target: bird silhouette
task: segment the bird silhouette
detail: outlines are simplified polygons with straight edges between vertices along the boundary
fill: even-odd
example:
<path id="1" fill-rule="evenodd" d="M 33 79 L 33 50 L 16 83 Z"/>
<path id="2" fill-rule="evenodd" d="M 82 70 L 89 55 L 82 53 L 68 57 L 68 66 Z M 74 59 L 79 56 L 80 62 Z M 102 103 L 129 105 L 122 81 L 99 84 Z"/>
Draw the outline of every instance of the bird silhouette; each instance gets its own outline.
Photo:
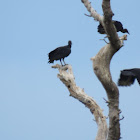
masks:
<path id="1" fill-rule="evenodd" d="M 121 22 L 113 20 L 113 24 L 114 24 L 117 32 L 121 31 L 123 33 L 128 33 L 129 34 L 128 30 L 123 28 L 123 26 Z M 102 23 L 100 23 L 97 28 L 99 33 L 102 34 L 106 34 L 104 29 L 102 25 L 100 24 Z"/>
<path id="2" fill-rule="evenodd" d="M 56 61 L 59 60 L 60 60 L 62 67 L 63 65 L 61 61 L 62 59 L 64 63 L 64 65 L 66 65 L 65 60 L 64 62 L 65 57 L 69 56 L 71 52 L 72 41 L 68 41 L 68 45 L 59 47 L 55 49 L 48 54 L 49 59 L 48 63 L 53 63 L 55 59 Z"/>
<path id="3" fill-rule="evenodd" d="M 134 68 L 132 69 L 125 69 L 121 71 L 119 80 L 118 81 L 118 85 L 121 86 L 129 86 L 133 84 L 136 78 L 140 86 L 140 68 Z"/>

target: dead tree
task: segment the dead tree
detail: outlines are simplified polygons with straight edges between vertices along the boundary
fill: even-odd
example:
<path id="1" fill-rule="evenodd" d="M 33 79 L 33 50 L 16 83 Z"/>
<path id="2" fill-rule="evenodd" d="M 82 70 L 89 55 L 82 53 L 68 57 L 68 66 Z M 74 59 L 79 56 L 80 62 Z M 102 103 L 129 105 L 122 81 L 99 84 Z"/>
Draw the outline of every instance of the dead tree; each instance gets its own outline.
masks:
<path id="1" fill-rule="evenodd" d="M 111 9 L 110 2 L 110 0 L 103 0 L 102 5 L 104 16 L 99 15 L 92 7 L 90 2 L 87 0 L 82 0 L 82 2 L 90 13 L 90 17 L 94 17 L 93 18 L 101 23 L 106 31 L 109 42 L 109 43 L 102 48 L 95 57 L 91 58 L 91 59 L 93 63 L 93 68 L 94 72 L 102 84 L 106 92 L 108 98 L 109 116 L 109 126 L 107 127 L 106 117 L 103 114 L 103 112 L 99 105 L 95 102 L 95 100 L 86 94 L 83 89 L 82 89 L 76 85 L 71 65 L 62 66 L 57 64 L 57 65 L 52 66 L 52 68 L 57 68 L 59 71 L 58 77 L 65 85 L 68 89 L 70 93 L 70 97 L 71 96 L 77 99 L 82 103 L 88 108 L 89 108 L 91 112 L 94 116 L 98 126 L 98 132 L 96 138 L 96 140 L 119 140 L 120 138 L 120 120 L 119 113 L 120 115 L 119 102 L 119 91 L 115 83 L 113 82 L 110 71 L 110 63 L 113 56 L 123 45 L 123 41 L 128 39 L 127 38 L 127 34 L 119 38 L 115 28 L 112 21 L 113 13 Z"/>

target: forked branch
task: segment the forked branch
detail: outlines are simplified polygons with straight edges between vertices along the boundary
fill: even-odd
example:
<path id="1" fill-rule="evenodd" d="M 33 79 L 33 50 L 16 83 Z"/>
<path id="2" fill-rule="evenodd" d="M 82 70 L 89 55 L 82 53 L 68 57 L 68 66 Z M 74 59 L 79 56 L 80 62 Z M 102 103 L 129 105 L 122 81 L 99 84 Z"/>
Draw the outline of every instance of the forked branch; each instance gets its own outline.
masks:
<path id="1" fill-rule="evenodd" d="M 120 112 L 119 107 L 119 91 L 115 83 L 113 82 L 112 77 L 110 71 L 110 63 L 113 56 L 123 45 L 123 40 L 126 40 L 128 36 L 124 35 L 123 37 L 119 38 L 114 25 L 112 21 L 113 13 L 111 9 L 111 7 L 110 0 L 103 0 L 102 5 L 103 12 L 104 16 L 102 18 L 98 18 L 101 17 L 95 11 L 91 6 L 90 2 L 87 0 L 82 0 L 85 6 L 92 16 L 93 17 L 101 23 L 104 28 L 107 35 L 110 43 L 108 44 L 100 50 L 98 54 L 93 58 L 92 57 L 93 63 L 93 68 L 96 75 L 102 84 L 107 93 L 109 104 L 108 103 L 109 109 L 109 123 L 108 140 L 119 140 L 120 138 L 120 124 L 118 120 L 120 120 L 119 116 Z"/>

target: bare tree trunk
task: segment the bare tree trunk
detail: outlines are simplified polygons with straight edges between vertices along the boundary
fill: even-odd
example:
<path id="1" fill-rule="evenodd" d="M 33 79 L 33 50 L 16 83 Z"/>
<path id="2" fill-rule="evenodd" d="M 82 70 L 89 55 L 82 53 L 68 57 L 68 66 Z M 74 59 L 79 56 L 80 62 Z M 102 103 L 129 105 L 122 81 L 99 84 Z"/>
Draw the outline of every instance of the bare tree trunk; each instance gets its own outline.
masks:
<path id="1" fill-rule="evenodd" d="M 110 72 L 110 62 L 112 58 L 112 57 L 123 45 L 123 40 L 125 40 L 127 39 L 127 35 L 125 35 L 119 39 L 118 35 L 116 32 L 116 30 L 112 22 L 112 16 L 114 15 L 111 9 L 110 2 L 110 0 L 103 0 L 102 5 L 104 16 L 102 17 L 94 11 L 92 7 L 90 2 L 87 0 L 82 0 L 82 1 L 87 9 L 90 13 L 93 18 L 98 21 L 102 24 L 107 34 L 110 43 L 101 49 L 97 55 L 93 58 L 92 57 L 93 63 L 93 68 L 96 75 L 102 84 L 107 93 L 109 106 L 109 125 L 108 140 L 119 140 L 120 138 L 120 129 L 119 116 L 120 112 L 119 107 L 119 93 L 118 89 L 116 85 L 112 80 L 112 78 Z"/>
<path id="2" fill-rule="evenodd" d="M 112 58 L 112 57 L 117 51 L 117 50 L 113 48 L 110 44 L 108 44 L 100 50 L 98 54 L 93 58 L 91 58 L 93 61 L 93 68 L 96 75 L 102 84 L 106 91 L 108 97 L 109 115 L 109 125 L 108 140 L 119 140 L 120 138 L 120 129 L 119 116 L 120 112 L 119 107 L 119 93 L 118 89 L 116 85 L 112 80 L 112 78 L 110 72 L 110 62 Z M 127 35 L 123 35 L 125 36 L 121 37 L 121 40 L 126 40 Z"/>
<path id="3" fill-rule="evenodd" d="M 87 0 L 81 0 L 82 2 L 90 13 L 90 16 L 101 23 L 103 26 L 107 34 L 109 40 L 109 44 L 108 44 L 101 49 L 95 57 L 91 58 L 93 62 L 93 68 L 96 75 L 102 84 L 107 94 L 108 99 L 109 113 L 109 130 L 108 130 L 106 121 L 106 117 L 103 115 L 102 110 L 96 102 L 89 96 L 84 92 L 84 90 L 77 86 L 76 85 L 74 76 L 72 71 L 72 67 L 69 65 L 61 66 L 57 64 L 57 65 L 52 66 L 52 68 L 57 68 L 59 71 L 58 77 L 65 85 L 68 89 L 70 93 L 70 97 L 71 96 L 77 99 L 81 102 L 88 108 L 89 108 L 91 112 L 94 116 L 96 122 L 98 126 L 98 132 L 96 138 L 96 140 L 119 140 L 120 138 L 120 125 L 119 120 L 120 122 L 119 113 L 120 115 L 119 104 L 119 91 L 115 83 L 113 82 L 112 77 L 110 71 L 110 63 L 113 56 L 123 45 L 123 41 L 128 39 L 127 38 L 127 34 L 119 38 L 113 23 L 112 22 L 112 16 L 114 15 L 111 9 L 110 2 L 110 0 L 103 0 L 102 5 L 104 16 L 100 16 L 92 7 L 90 2 Z"/>

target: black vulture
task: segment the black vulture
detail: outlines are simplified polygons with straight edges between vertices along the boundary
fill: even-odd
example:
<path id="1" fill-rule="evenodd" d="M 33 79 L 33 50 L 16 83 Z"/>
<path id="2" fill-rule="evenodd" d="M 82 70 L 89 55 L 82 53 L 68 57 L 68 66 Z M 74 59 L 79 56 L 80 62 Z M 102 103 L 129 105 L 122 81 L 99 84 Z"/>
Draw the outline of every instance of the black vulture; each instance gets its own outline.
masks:
<path id="1" fill-rule="evenodd" d="M 129 86 L 133 84 L 136 78 L 140 86 L 140 68 L 134 68 L 132 69 L 126 69 L 121 71 L 120 78 L 118 81 L 118 86 Z"/>
<path id="2" fill-rule="evenodd" d="M 52 51 L 48 54 L 49 58 L 48 64 L 49 63 L 53 63 L 55 59 L 56 61 L 59 60 L 60 60 L 62 67 L 63 65 L 61 61 L 61 58 L 66 66 L 65 60 L 64 62 L 64 58 L 68 56 L 71 52 L 71 50 L 72 42 L 70 41 L 68 41 L 68 45 L 59 47 Z"/>
<path id="3" fill-rule="evenodd" d="M 114 20 L 113 22 L 116 28 L 117 32 L 121 31 L 123 33 L 128 33 L 129 34 L 128 30 L 123 28 L 123 26 L 121 22 L 117 21 Z M 101 26 L 101 22 L 98 26 L 98 32 L 101 34 L 105 34 L 105 31 L 102 25 Z"/>

